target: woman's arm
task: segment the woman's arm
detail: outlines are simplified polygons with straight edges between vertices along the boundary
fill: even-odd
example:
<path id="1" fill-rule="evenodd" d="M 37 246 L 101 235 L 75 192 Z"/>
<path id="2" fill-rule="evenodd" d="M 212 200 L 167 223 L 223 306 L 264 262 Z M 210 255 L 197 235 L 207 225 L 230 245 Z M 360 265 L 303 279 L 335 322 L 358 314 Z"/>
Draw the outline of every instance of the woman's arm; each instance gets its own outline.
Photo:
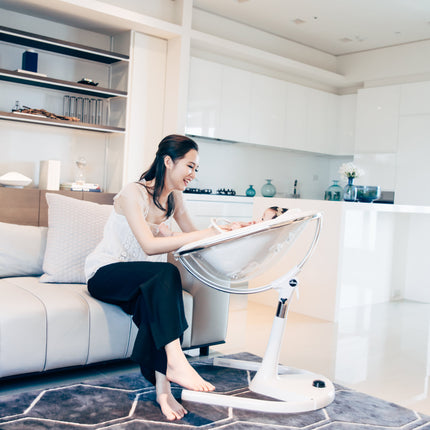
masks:
<path id="1" fill-rule="evenodd" d="M 174 192 L 175 208 L 175 212 L 173 217 L 180 228 L 182 232 L 189 232 L 196 231 L 197 229 L 192 221 L 187 209 L 184 203 L 182 193 L 180 192 Z"/>
<path id="2" fill-rule="evenodd" d="M 151 230 L 142 213 L 142 209 L 139 203 L 140 196 L 138 189 L 125 195 L 120 196 L 121 213 L 125 216 L 134 235 L 145 253 L 149 255 L 161 254 L 173 251 L 188 243 L 202 239 L 216 234 L 215 229 L 211 228 L 189 232 L 176 234 L 168 237 L 154 237 Z"/>

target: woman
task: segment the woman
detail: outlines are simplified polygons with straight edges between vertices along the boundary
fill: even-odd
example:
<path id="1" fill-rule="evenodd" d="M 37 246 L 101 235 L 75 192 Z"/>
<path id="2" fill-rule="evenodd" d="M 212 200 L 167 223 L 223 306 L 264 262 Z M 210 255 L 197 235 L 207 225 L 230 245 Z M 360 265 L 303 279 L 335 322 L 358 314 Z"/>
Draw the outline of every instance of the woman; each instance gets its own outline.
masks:
<path id="1" fill-rule="evenodd" d="M 215 387 L 200 377 L 187 360 L 180 345 L 182 335 L 188 325 L 185 319 L 180 276 L 176 266 L 166 262 L 166 253 L 175 250 L 188 243 L 216 234 L 214 229 L 196 230 L 183 204 L 182 191 L 195 177 L 198 167 L 198 145 L 186 136 L 169 135 L 160 142 L 155 159 L 149 169 L 142 174 L 138 182 L 126 185 L 114 199 L 114 209 L 106 224 L 102 241 L 87 258 L 85 270 L 90 294 L 100 300 L 120 306 L 126 312 L 133 315 L 133 320 L 139 329 L 131 357 L 139 363 L 143 375 L 156 386 L 157 401 L 168 420 L 181 419 L 187 412 L 171 393 L 170 382 L 174 382 L 188 389 L 200 391 L 212 391 Z M 168 225 L 172 216 L 184 233 L 172 233 Z"/>

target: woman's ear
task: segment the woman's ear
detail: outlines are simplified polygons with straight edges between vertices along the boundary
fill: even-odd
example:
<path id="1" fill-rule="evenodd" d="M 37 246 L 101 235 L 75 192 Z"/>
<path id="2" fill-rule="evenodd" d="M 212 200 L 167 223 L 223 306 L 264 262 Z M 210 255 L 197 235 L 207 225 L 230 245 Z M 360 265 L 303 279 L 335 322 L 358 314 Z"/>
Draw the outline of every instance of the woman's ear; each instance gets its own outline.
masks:
<path id="1" fill-rule="evenodd" d="M 172 168 L 173 164 L 173 162 L 170 156 L 166 155 L 164 158 L 164 164 L 166 168 L 167 169 L 168 169 Z"/>

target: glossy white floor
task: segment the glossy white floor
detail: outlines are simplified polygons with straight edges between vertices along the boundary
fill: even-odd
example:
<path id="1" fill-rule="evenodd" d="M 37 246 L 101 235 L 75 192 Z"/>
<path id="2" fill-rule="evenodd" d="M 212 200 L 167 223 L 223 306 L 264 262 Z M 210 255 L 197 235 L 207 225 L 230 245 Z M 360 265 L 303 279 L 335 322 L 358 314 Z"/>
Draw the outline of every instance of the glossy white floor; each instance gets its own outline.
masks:
<path id="1" fill-rule="evenodd" d="M 325 375 L 334 382 L 430 415 L 430 304 L 402 301 L 343 309 L 339 322 L 335 324 L 293 313 L 289 313 L 280 360 L 282 364 L 307 370 Z M 210 348 L 219 353 L 229 353 L 245 351 L 262 356 L 266 346 L 275 309 L 252 301 L 245 296 L 232 296 L 231 301 L 228 335 L 226 344 Z"/>

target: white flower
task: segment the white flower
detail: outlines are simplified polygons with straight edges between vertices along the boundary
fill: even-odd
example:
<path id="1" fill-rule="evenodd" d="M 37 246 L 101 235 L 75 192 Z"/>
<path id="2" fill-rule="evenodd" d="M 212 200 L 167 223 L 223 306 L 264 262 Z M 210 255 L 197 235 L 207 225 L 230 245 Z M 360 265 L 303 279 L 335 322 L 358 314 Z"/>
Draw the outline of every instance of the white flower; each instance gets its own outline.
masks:
<path id="1" fill-rule="evenodd" d="M 364 175 L 364 171 L 356 166 L 351 162 L 347 163 L 344 163 L 340 166 L 339 171 L 340 174 L 348 178 L 357 178 Z"/>

